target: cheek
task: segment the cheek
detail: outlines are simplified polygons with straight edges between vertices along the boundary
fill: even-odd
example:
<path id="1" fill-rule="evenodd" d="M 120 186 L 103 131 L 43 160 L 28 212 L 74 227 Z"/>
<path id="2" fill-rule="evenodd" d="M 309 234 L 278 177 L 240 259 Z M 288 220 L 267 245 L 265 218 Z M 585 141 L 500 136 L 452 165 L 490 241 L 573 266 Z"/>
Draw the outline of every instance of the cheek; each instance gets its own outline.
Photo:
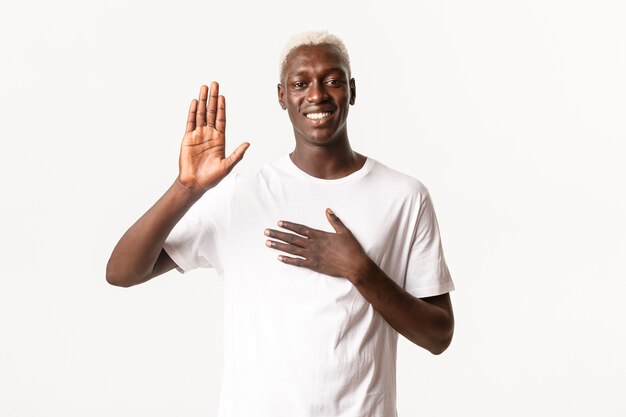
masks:
<path id="1" fill-rule="evenodd" d="M 292 120 L 296 117 L 298 116 L 299 112 L 300 103 L 292 97 L 291 100 L 290 100 L 286 102 L 289 115 Z"/>
<path id="2" fill-rule="evenodd" d="M 287 110 L 289 118 L 292 124 L 296 123 L 298 117 L 298 113 L 292 107 L 288 107 Z"/>

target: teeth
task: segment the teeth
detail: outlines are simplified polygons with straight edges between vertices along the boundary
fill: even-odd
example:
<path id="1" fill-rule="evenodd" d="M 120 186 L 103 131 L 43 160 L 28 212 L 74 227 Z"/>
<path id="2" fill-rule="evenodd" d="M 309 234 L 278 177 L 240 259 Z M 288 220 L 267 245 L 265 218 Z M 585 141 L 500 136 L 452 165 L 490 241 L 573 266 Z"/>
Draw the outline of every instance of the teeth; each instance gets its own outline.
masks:
<path id="1" fill-rule="evenodd" d="M 310 113 L 305 115 L 307 118 L 315 120 L 319 120 L 330 116 L 331 114 L 331 112 L 324 112 L 322 113 Z"/>

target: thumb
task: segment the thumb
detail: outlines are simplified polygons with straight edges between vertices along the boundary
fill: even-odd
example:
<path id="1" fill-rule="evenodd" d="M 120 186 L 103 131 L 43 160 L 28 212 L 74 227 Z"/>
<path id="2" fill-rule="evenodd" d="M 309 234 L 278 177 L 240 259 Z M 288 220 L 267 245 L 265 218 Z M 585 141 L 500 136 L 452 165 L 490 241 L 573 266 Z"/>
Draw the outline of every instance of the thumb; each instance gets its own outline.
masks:
<path id="1" fill-rule="evenodd" d="M 241 161 L 246 151 L 250 145 L 247 141 L 238 146 L 228 158 L 225 158 L 227 172 L 231 172 L 230 171 L 237 163 Z"/>
<path id="2" fill-rule="evenodd" d="M 329 221 L 334 230 L 338 233 L 343 232 L 349 231 L 345 225 L 343 223 L 330 208 L 326 208 L 326 214 Z"/>

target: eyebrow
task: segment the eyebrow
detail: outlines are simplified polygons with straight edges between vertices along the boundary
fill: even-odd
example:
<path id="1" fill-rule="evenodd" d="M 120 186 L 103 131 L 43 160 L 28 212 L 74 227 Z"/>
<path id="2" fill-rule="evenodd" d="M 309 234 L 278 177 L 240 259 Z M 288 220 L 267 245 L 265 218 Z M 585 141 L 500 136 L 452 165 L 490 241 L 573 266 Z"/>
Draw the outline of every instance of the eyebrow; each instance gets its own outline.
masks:
<path id="1" fill-rule="evenodd" d="M 325 73 L 334 72 L 339 72 L 343 73 L 344 71 L 345 70 L 341 67 L 333 67 L 329 68 L 324 71 Z M 308 71 L 302 70 L 292 74 L 287 74 L 288 77 L 295 77 L 307 74 Z"/>

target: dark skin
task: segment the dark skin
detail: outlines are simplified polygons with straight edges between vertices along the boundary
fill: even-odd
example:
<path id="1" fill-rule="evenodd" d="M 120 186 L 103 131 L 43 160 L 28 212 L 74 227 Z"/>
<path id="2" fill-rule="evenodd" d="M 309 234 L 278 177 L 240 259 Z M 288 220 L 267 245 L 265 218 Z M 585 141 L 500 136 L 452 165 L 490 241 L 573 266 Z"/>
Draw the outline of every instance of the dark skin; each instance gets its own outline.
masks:
<path id="1" fill-rule="evenodd" d="M 225 157 L 225 131 L 226 121 L 225 98 L 219 95 L 218 85 L 214 82 L 210 88 L 202 85 L 198 99 L 191 102 L 179 160 L 179 175 L 170 188 L 122 237 L 114 249 L 107 265 L 106 279 L 113 285 L 127 287 L 143 283 L 176 267 L 175 263 L 161 247 L 175 225 L 202 195 L 221 181 L 242 158 L 249 145 L 244 141 L 229 157 Z M 350 281 L 395 330 L 416 344 L 435 354 L 442 353 L 450 343 L 455 325 L 449 294 L 419 299 L 409 294 L 384 273 L 367 255 L 350 231 L 328 208 L 326 216 L 336 233 L 330 233 L 282 220 L 277 225 L 285 230 L 266 228 L 267 246 L 295 256 L 280 255 L 277 260 L 298 267 L 302 267 Z M 356 87 L 348 66 L 334 46 L 307 46 L 298 48 L 290 54 L 278 88 L 279 103 L 288 113 L 293 126 L 296 145 L 290 156 L 298 167 L 312 176 L 327 179 L 342 178 L 360 169 L 367 158 L 353 151 L 348 140 L 347 121 L 349 106 L 355 102 Z M 319 117 L 307 118 L 310 113 Z"/>
<path id="2" fill-rule="evenodd" d="M 106 278 L 110 284 L 123 287 L 128 287 L 145 282 L 176 267 L 175 263 L 162 248 L 167 237 L 178 222 L 203 194 L 221 181 L 243 157 L 250 143 L 245 142 L 238 146 L 229 157 L 225 157 L 226 104 L 224 96 L 219 95 L 219 85 L 213 81 L 210 89 L 205 85 L 201 86 L 198 99 L 191 100 L 184 136 L 181 145 L 179 161 L 179 175 L 163 196 L 134 224 L 124 234 L 114 249 L 107 265 Z"/>
<path id="3" fill-rule="evenodd" d="M 433 297 L 417 298 L 407 292 L 381 270 L 367 255 L 352 233 L 331 210 L 327 209 L 325 215 L 336 233 L 330 233 L 280 219 L 277 224 L 285 231 L 269 228 L 263 233 L 270 238 L 266 242 L 266 246 L 295 256 L 278 255 L 278 260 L 284 263 L 305 268 L 341 279 L 348 279 L 395 330 L 416 344 L 435 354 L 441 354 L 450 344 L 454 329 L 454 319 L 449 293 Z M 348 138 L 346 122 L 349 106 L 355 102 L 356 87 L 348 66 L 335 46 L 305 46 L 297 49 L 289 55 L 278 89 L 278 97 L 281 107 L 287 110 L 293 126 L 296 146 L 291 158 L 298 167 L 312 176 L 327 179 L 341 178 L 354 172 L 363 166 L 366 158 L 352 150 Z M 322 121 L 307 119 L 306 114 L 313 112 L 332 113 Z"/>
<path id="4" fill-rule="evenodd" d="M 290 54 L 278 88 L 278 97 L 281 107 L 287 110 L 293 127 L 296 145 L 291 157 L 295 164 L 304 171 L 318 178 L 332 179 L 344 177 L 361 168 L 365 162 L 366 158 L 352 150 L 348 139 L 347 124 L 349 105 L 354 102 L 356 95 L 356 88 L 354 80 L 350 75 L 346 64 L 336 48 L 329 46 L 321 46 L 313 47 L 307 46 L 298 48 Z M 322 120 L 310 120 L 304 115 L 317 112 L 331 112 L 330 116 Z"/>

